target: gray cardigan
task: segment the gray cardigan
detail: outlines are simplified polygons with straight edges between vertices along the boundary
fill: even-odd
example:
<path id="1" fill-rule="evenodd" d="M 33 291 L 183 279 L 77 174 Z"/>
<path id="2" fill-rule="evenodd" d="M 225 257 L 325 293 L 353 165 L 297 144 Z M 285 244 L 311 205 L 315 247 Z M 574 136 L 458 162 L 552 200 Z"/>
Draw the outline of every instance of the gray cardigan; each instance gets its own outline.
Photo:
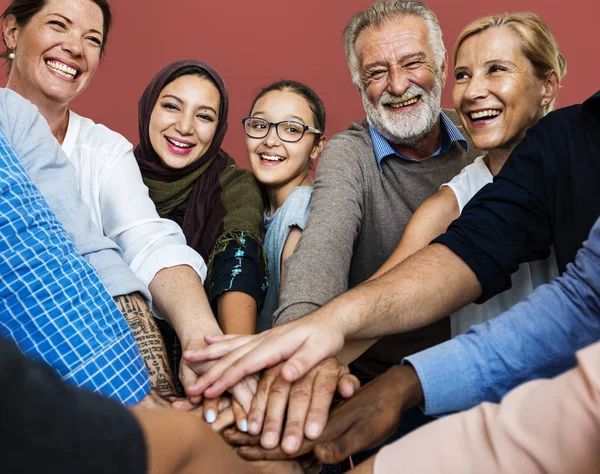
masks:
<path id="1" fill-rule="evenodd" d="M 397 157 L 388 157 L 381 162 L 383 172 L 379 171 L 366 121 L 353 123 L 348 130 L 334 136 L 324 149 L 318 166 L 308 223 L 294 254 L 287 260 L 283 291 L 280 297 L 280 306 L 274 317 L 274 324 L 279 325 L 295 320 L 317 309 L 345 290 L 354 287 L 369 278 L 387 259 L 396 247 L 411 216 L 421 203 L 457 174 L 479 154 L 471 144 L 467 153 L 459 143 L 454 142 L 444 154 L 419 161 L 410 161 Z M 449 339 L 449 321 L 445 319 L 433 325 L 413 332 L 383 338 L 354 363 L 355 373 L 365 379 L 378 375 L 408 355 Z M 456 112 L 444 111 L 460 129 Z"/>

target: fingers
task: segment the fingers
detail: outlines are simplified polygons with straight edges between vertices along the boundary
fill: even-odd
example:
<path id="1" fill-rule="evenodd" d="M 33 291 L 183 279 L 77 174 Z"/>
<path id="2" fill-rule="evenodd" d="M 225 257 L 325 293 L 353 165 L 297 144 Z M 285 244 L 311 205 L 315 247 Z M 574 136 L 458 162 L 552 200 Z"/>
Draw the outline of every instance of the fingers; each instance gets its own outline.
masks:
<path id="1" fill-rule="evenodd" d="M 193 404 L 186 398 L 175 398 L 175 397 L 169 401 L 171 401 L 171 407 L 176 410 L 181 411 L 185 411 L 187 412 L 192 410 L 198 407 L 200 405 Z"/>
<path id="2" fill-rule="evenodd" d="M 205 398 L 204 403 L 204 417 L 206 422 L 210 424 L 214 423 L 217 419 L 219 399 L 215 398 L 211 399 Z"/>
<path id="3" fill-rule="evenodd" d="M 260 435 L 251 435 L 247 433 L 244 433 L 234 428 L 231 428 L 224 431 L 223 434 L 224 439 L 232 446 L 260 446 Z"/>
<path id="4" fill-rule="evenodd" d="M 349 456 L 355 453 L 363 450 L 369 448 L 369 443 L 365 441 L 355 427 L 357 425 L 352 425 L 349 430 L 337 439 L 317 444 L 314 450 L 316 457 L 322 462 L 328 464 L 335 464 L 341 462 Z"/>
<path id="5" fill-rule="evenodd" d="M 242 407 L 246 413 L 250 413 L 252 402 L 257 390 L 259 376 L 255 374 L 244 378 L 230 389 L 231 394 Z"/>
<path id="6" fill-rule="evenodd" d="M 257 435 L 261 433 L 265 415 L 271 387 L 279 372 L 281 367 L 280 366 L 276 366 L 265 371 L 258 382 L 258 384 L 255 395 L 252 401 L 248 419 L 249 423 L 249 433 L 253 435 Z"/>
<path id="7" fill-rule="evenodd" d="M 334 372 L 327 370 L 316 370 L 316 374 L 312 390 L 312 395 L 306 421 L 304 428 L 304 432 L 309 439 L 316 439 L 320 436 L 326 425 L 332 401 L 337 387 L 339 366 L 334 359 L 329 359 L 331 365 Z"/>
<path id="8" fill-rule="evenodd" d="M 243 432 L 248 432 L 248 424 L 247 417 L 246 413 L 239 403 L 235 399 L 232 402 L 232 408 L 235 419 L 235 423 L 238 429 Z"/>
<path id="9" fill-rule="evenodd" d="M 201 349 L 185 351 L 183 355 L 184 359 L 190 362 L 201 362 L 209 360 L 216 360 L 225 356 L 252 341 L 252 339 L 257 337 L 256 335 L 234 336 L 218 335 L 220 336 L 214 336 L 206 337 L 205 340 L 210 345 Z"/>
<path id="10" fill-rule="evenodd" d="M 356 391 L 360 388 L 360 382 L 358 378 L 351 374 L 345 373 L 339 380 L 337 386 L 337 390 L 340 395 L 344 398 L 349 398 L 353 396 Z"/>
<path id="11" fill-rule="evenodd" d="M 190 401 L 190 403 L 196 405 L 200 403 L 202 399 L 201 393 L 192 394 L 188 391 L 196 384 L 199 378 L 199 374 L 194 371 L 182 357 L 180 365 L 179 378 L 183 386 L 185 393 Z"/>
<path id="12" fill-rule="evenodd" d="M 221 412 L 220 412 L 216 421 L 210 425 L 214 432 L 220 432 L 226 428 L 227 428 L 235 424 L 235 417 L 231 406 L 226 408 Z"/>
<path id="13" fill-rule="evenodd" d="M 294 454 L 300 447 L 304 434 L 305 424 L 313 393 L 313 384 L 316 372 L 312 371 L 304 377 L 292 385 L 290 392 L 287 414 L 287 419 L 283 439 L 281 446 L 283 451 L 288 454 Z"/>
<path id="14" fill-rule="evenodd" d="M 266 449 L 273 449 L 279 444 L 283 422 L 291 388 L 291 384 L 278 377 L 273 384 L 269 396 L 261 440 L 261 445 Z"/>
<path id="15" fill-rule="evenodd" d="M 331 340 L 320 340 L 321 338 L 308 339 L 302 343 L 298 349 L 289 358 L 282 369 L 282 377 L 289 382 L 294 382 L 302 377 L 324 360 L 334 356 L 343 345 L 343 336 L 339 344 L 334 343 L 334 338 Z"/>
<path id="16" fill-rule="evenodd" d="M 242 446 L 236 449 L 240 456 L 249 461 L 264 461 L 268 460 L 272 461 L 279 460 L 286 460 L 290 457 L 284 453 L 280 447 L 272 449 L 265 449 L 260 446 Z"/>

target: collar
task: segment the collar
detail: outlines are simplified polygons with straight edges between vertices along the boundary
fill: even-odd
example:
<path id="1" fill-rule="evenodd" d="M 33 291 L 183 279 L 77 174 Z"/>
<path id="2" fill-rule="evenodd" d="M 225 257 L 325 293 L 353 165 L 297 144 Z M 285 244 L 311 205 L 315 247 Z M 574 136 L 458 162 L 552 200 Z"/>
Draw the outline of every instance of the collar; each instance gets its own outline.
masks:
<path id="1" fill-rule="evenodd" d="M 441 122 L 441 147 L 430 156 L 436 156 L 444 154 L 454 142 L 458 142 L 468 152 L 468 145 L 467 141 L 448 116 L 442 110 L 440 114 Z M 369 124 L 368 126 L 373 146 L 375 156 L 379 170 L 382 172 L 381 161 L 385 158 L 392 156 L 397 156 L 408 161 L 415 161 L 395 151 L 386 138 L 382 135 L 373 127 Z"/>

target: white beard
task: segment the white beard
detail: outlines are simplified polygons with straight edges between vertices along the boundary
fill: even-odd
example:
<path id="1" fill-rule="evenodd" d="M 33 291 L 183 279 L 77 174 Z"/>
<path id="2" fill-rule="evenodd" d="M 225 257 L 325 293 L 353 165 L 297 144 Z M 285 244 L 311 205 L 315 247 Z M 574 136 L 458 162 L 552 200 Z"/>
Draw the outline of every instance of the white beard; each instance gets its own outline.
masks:
<path id="1" fill-rule="evenodd" d="M 382 94 L 376 107 L 372 105 L 364 91 L 360 91 L 368 122 L 373 127 L 392 144 L 410 146 L 414 146 L 418 143 L 432 131 L 440 115 L 441 109 L 441 78 L 437 77 L 428 95 L 422 87 L 413 84 L 401 97 L 395 96 L 386 91 Z M 417 107 L 406 113 L 389 111 L 383 106 L 387 104 L 403 102 L 419 95 L 421 96 Z"/>

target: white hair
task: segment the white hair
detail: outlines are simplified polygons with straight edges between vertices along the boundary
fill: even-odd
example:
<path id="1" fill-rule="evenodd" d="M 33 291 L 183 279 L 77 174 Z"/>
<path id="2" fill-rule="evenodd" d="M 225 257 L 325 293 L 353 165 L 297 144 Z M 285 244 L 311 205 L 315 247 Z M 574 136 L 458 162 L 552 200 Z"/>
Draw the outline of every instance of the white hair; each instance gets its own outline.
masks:
<path id="1" fill-rule="evenodd" d="M 430 8 L 422 2 L 414 0 L 378 0 L 365 11 L 356 13 L 350 20 L 346 26 L 342 35 L 346 57 L 351 73 L 353 82 L 362 90 L 363 86 L 360 77 L 359 63 L 355 48 L 356 41 L 360 33 L 365 29 L 371 27 L 377 27 L 399 16 L 411 15 L 421 18 L 427 26 L 429 34 L 429 40 L 433 50 L 435 64 L 439 72 L 446 53 L 445 47 L 442 38 L 442 33 L 436 16 Z"/>

